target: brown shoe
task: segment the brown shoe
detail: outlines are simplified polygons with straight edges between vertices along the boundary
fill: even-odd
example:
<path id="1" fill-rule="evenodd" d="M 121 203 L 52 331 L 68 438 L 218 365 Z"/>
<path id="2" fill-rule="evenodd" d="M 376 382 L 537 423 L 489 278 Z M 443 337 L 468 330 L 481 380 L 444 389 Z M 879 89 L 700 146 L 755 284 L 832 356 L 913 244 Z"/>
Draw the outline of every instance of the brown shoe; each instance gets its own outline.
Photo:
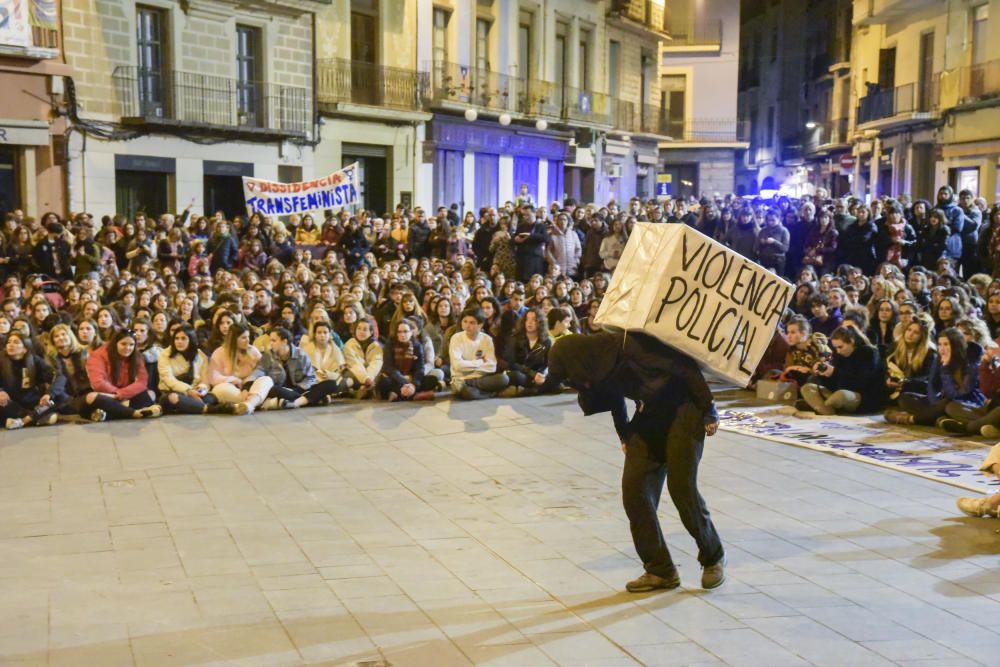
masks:
<path id="1" fill-rule="evenodd" d="M 414 394 L 412 401 L 432 401 L 435 397 L 435 393 L 432 391 L 422 391 Z"/>
<path id="2" fill-rule="evenodd" d="M 679 574 L 675 568 L 671 577 L 665 578 L 659 576 L 648 572 L 633 580 L 626 583 L 626 590 L 631 593 L 635 593 L 648 592 L 663 589 L 667 590 L 677 588 L 680 584 L 680 579 Z"/>

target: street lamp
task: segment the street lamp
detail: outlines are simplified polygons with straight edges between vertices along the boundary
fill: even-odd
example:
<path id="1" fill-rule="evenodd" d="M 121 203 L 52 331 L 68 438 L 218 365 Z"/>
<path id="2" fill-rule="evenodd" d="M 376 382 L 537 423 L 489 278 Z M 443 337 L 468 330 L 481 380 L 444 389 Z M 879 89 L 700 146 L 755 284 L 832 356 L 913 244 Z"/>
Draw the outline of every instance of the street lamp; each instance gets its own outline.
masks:
<path id="1" fill-rule="evenodd" d="M 818 125 L 815 121 L 811 120 L 807 122 L 806 121 L 805 127 L 810 130 L 811 130 L 815 129 Z"/>
<path id="2" fill-rule="evenodd" d="M 465 111 L 464 114 L 465 119 L 470 122 L 474 122 L 477 118 L 478 114 L 476 110 L 470 108 Z"/>

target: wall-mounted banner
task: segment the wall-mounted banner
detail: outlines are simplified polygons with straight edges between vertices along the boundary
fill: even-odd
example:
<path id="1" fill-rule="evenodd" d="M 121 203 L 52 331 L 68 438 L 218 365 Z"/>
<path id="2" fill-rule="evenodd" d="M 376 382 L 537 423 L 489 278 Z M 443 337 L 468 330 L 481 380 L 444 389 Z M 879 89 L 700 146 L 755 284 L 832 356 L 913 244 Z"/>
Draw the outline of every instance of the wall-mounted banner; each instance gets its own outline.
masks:
<path id="1" fill-rule="evenodd" d="M 596 317 L 596 323 L 611 329 L 639 330 L 655 337 L 692 357 L 705 369 L 742 386 L 747 384 L 770 341 L 785 307 L 793 293 L 793 285 L 685 224 L 639 223 L 634 227 Z"/>
<path id="2" fill-rule="evenodd" d="M 27 0 L 0 0 L 0 44 L 15 46 L 31 46 L 33 41 L 30 27 Z"/>
<path id="3" fill-rule="evenodd" d="M 282 183 L 243 176 L 245 198 L 248 214 L 259 213 L 270 216 L 296 214 L 326 209 L 333 209 L 358 204 L 357 162 L 346 167 L 323 178 L 295 183 Z"/>

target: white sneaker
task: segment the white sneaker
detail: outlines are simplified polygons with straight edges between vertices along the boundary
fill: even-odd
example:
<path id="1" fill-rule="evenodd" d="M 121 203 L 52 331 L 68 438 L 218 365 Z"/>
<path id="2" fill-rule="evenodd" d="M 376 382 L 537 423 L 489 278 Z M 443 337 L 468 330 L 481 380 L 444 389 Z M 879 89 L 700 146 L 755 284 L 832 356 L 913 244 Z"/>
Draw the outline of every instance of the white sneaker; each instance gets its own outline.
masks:
<path id="1" fill-rule="evenodd" d="M 794 406 L 788 405 L 778 408 L 776 411 L 777 414 L 788 415 L 795 415 L 798 411 Z"/>
<path id="2" fill-rule="evenodd" d="M 988 497 L 980 497 L 976 498 L 970 497 L 961 497 L 956 500 L 957 508 L 968 516 L 977 517 L 997 517 L 997 510 L 992 508 Z"/>
<path id="3" fill-rule="evenodd" d="M 817 413 L 813 411 L 795 411 L 794 416 L 801 419 L 813 419 L 817 418 Z"/>
<path id="4" fill-rule="evenodd" d="M 46 415 L 41 418 L 37 423 L 38 426 L 50 426 L 56 424 L 59 418 L 59 414 L 53 411 Z"/>
<path id="5" fill-rule="evenodd" d="M 89 420 L 96 423 L 103 422 L 107 419 L 107 415 L 105 411 L 101 409 L 96 409 L 90 414 Z"/>
<path id="6" fill-rule="evenodd" d="M 8 418 L 6 421 L 5 426 L 7 430 L 14 430 L 18 429 L 23 428 L 24 425 L 23 420 L 14 418 Z"/>
<path id="7" fill-rule="evenodd" d="M 246 402 L 236 403 L 234 410 L 234 414 L 240 416 L 246 415 L 253 414 L 255 408 Z"/>
<path id="8" fill-rule="evenodd" d="M 266 411 L 271 410 L 276 410 L 281 408 L 280 402 L 278 398 L 271 398 L 264 401 L 261 405 L 261 409 Z"/>

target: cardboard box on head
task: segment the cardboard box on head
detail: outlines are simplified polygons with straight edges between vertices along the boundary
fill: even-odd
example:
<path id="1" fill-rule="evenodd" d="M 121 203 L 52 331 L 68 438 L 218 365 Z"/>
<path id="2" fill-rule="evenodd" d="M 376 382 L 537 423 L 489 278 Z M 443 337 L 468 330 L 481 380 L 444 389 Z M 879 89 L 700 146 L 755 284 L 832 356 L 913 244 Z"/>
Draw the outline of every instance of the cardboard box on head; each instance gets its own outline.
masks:
<path id="1" fill-rule="evenodd" d="M 794 287 L 782 278 L 686 225 L 676 224 L 638 223 L 630 236 L 595 319 L 596 323 L 611 330 L 637 330 L 653 336 L 692 357 L 707 371 L 743 386 L 749 382 L 794 291 Z"/>

